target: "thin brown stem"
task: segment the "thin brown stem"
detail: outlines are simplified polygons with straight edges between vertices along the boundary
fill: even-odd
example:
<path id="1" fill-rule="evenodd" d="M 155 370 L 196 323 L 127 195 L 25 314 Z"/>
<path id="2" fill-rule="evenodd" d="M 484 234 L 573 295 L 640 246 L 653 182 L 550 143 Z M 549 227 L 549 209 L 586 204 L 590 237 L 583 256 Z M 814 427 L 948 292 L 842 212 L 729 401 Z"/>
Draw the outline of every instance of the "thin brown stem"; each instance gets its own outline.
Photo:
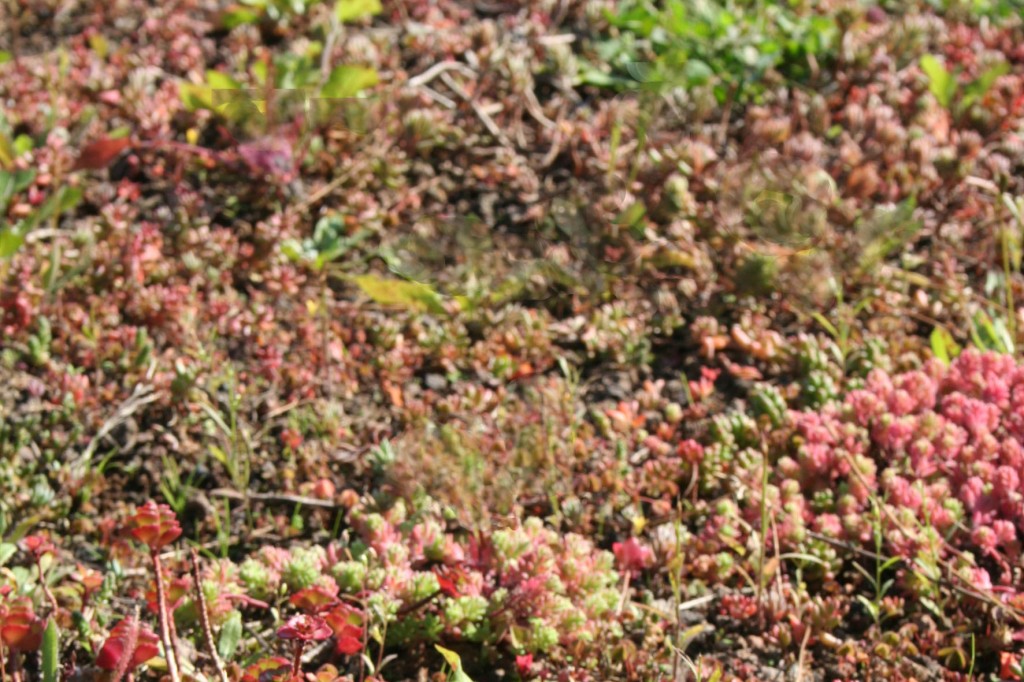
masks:
<path id="1" fill-rule="evenodd" d="M 295 679 L 301 674 L 301 661 L 305 643 L 301 640 L 297 640 L 294 645 L 294 651 L 292 665 L 292 678 Z"/>
<path id="2" fill-rule="evenodd" d="M 56 615 L 58 611 L 58 604 L 54 595 L 45 581 L 44 570 L 43 570 L 41 559 L 37 561 L 38 579 L 40 586 L 44 594 L 51 606 L 54 615 Z"/>
<path id="3" fill-rule="evenodd" d="M 151 554 L 156 574 L 155 578 L 158 606 L 158 612 L 160 632 L 169 674 L 172 682 L 180 682 L 177 658 L 175 654 L 175 648 L 173 643 L 165 590 L 163 585 L 162 564 L 158 551 L 153 550 Z"/>
<path id="4" fill-rule="evenodd" d="M 193 547 L 190 554 L 193 579 L 197 602 L 199 609 L 200 622 L 206 644 L 219 678 L 223 682 L 228 682 L 229 679 L 217 652 L 210 623 L 208 607 L 203 589 L 197 550 Z"/>
<path id="5" fill-rule="evenodd" d="M 757 599 L 759 610 L 759 621 L 762 629 L 766 628 L 766 605 L 764 600 L 765 582 L 765 564 L 767 548 L 768 515 L 767 500 L 767 492 L 769 479 L 768 468 L 769 463 L 768 444 L 766 439 L 762 436 L 762 473 L 760 509 L 761 513 L 759 559 L 758 572 Z"/>

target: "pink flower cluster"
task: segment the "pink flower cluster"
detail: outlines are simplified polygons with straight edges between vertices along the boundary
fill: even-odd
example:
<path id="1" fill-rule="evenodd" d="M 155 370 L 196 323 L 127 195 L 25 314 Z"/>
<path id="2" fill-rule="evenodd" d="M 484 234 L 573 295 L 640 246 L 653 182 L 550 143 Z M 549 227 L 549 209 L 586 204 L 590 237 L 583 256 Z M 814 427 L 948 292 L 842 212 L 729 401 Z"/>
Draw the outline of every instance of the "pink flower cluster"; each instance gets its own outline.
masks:
<path id="1" fill-rule="evenodd" d="M 920 370 L 893 375 L 874 369 L 861 389 L 851 391 L 842 403 L 817 412 L 792 412 L 797 434 L 795 456 L 780 459 L 778 470 L 786 478 L 798 481 L 805 497 L 823 493 L 834 496 L 832 508 L 816 517 L 819 532 L 865 543 L 873 536 L 869 519 L 873 497 L 888 507 L 888 518 L 917 520 L 921 527 L 953 534 L 952 545 L 972 544 L 981 554 L 1013 560 L 1020 551 L 1019 533 L 1024 530 L 1024 495 L 1021 489 L 1024 463 L 1024 368 L 1008 356 L 967 350 L 948 367 L 933 359 Z M 913 552 L 916 540 L 902 522 L 887 535 L 890 551 Z M 816 515 L 804 508 L 804 522 L 814 524 Z"/>

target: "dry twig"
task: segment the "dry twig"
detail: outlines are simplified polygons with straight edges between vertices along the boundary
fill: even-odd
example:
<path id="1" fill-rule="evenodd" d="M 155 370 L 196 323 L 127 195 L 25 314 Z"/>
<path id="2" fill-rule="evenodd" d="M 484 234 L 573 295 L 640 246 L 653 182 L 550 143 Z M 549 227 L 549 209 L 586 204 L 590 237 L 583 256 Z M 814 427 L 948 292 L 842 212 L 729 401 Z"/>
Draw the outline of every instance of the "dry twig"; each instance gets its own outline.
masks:
<path id="1" fill-rule="evenodd" d="M 216 671 L 221 682 L 229 682 L 229 679 L 218 654 L 214 640 L 209 618 L 209 612 L 202 586 L 201 575 L 197 551 L 193 547 L 190 552 L 191 564 L 194 586 L 197 601 L 202 632 Z"/>

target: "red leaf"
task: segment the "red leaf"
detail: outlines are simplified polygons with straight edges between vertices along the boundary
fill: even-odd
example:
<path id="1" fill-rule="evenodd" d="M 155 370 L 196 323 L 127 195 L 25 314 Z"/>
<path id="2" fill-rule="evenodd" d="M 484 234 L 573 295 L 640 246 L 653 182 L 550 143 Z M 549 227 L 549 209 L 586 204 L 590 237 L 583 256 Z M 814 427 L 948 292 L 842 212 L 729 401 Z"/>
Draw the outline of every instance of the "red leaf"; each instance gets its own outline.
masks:
<path id="1" fill-rule="evenodd" d="M 318 613 L 336 602 L 338 589 L 335 585 L 333 590 L 326 586 L 321 585 L 317 585 L 312 587 L 301 590 L 293 595 L 290 599 L 290 603 L 299 609 L 311 613 Z"/>
<path id="2" fill-rule="evenodd" d="M 158 637 L 147 625 L 138 623 L 131 617 L 122 620 L 113 628 L 97 655 L 96 666 L 106 670 L 120 669 L 125 670 L 132 669 L 156 656 L 159 652 Z"/>
<path id="3" fill-rule="evenodd" d="M 104 138 L 88 144 L 82 149 L 78 159 L 75 164 L 74 169 L 79 170 L 83 169 L 94 170 L 105 168 L 123 151 L 131 145 L 131 140 L 127 137 L 118 139 Z"/>
<path id="4" fill-rule="evenodd" d="M 151 500 L 138 509 L 131 521 L 131 535 L 137 540 L 147 545 L 151 551 L 155 551 L 174 541 L 182 534 L 182 530 L 173 511 L 166 505 L 158 505 Z"/>
<path id="5" fill-rule="evenodd" d="M 4 608 L 0 622 L 0 640 L 12 650 L 17 651 L 35 651 L 40 647 L 45 623 L 33 612 L 31 601 L 19 600 L 12 604 L 10 608 Z"/>
<path id="6" fill-rule="evenodd" d="M 442 591 L 446 596 L 453 597 L 457 597 L 461 596 L 461 592 L 460 585 L 466 578 L 465 570 L 457 566 L 442 565 L 434 567 L 434 572 Z"/>
<path id="7" fill-rule="evenodd" d="M 336 652 L 346 655 L 353 655 L 363 650 L 363 614 L 357 609 L 347 604 L 342 603 L 330 611 L 325 617 L 326 622 L 333 632 L 336 639 Z"/>
<path id="8" fill-rule="evenodd" d="M 342 636 L 337 639 L 336 649 L 337 653 L 348 656 L 354 655 L 360 652 L 363 648 L 363 641 L 358 638 L 350 636 Z"/>
<path id="9" fill-rule="evenodd" d="M 31 535 L 24 538 L 21 543 L 24 550 L 32 555 L 33 559 L 38 562 L 45 554 L 53 554 L 57 551 L 54 545 L 46 536 L 40 535 Z"/>
<path id="10" fill-rule="evenodd" d="M 332 635 L 332 631 L 323 618 L 303 614 L 291 617 L 277 632 L 278 638 L 286 640 L 317 641 L 327 639 Z"/>
<path id="11" fill-rule="evenodd" d="M 651 549 L 634 538 L 630 538 L 623 542 L 613 542 L 613 552 L 621 569 L 633 572 L 642 571 L 653 563 L 654 555 Z"/>
<path id="12" fill-rule="evenodd" d="M 274 676 L 286 673 L 290 670 L 290 662 L 286 659 L 282 657 L 270 657 L 262 659 L 246 668 L 241 682 L 260 682 L 266 679 L 273 679 Z"/>

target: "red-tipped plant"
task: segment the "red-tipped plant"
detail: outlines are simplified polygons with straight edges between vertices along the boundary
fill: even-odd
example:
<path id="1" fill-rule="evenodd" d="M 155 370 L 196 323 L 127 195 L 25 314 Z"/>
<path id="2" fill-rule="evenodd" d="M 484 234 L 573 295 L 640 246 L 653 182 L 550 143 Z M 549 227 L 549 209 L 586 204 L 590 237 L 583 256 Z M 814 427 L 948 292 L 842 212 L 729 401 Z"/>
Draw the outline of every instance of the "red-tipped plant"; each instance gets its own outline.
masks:
<path id="1" fill-rule="evenodd" d="M 341 603 L 326 614 L 325 619 L 336 639 L 336 645 L 335 649 L 338 653 L 348 656 L 356 654 L 363 650 L 364 644 L 364 636 L 363 615 L 361 611 L 347 604 Z"/>
<path id="2" fill-rule="evenodd" d="M 82 587 L 82 601 L 81 608 L 84 613 L 89 604 L 91 597 L 102 588 L 104 579 L 103 574 L 78 563 L 76 571 L 71 575 Z"/>
<path id="3" fill-rule="evenodd" d="M 268 680 L 278 679 L 289 673 L 292 664 L 285 658 L 276 656 L 272 657 L 264 658 L 249 666 L 245 670 L 241 682 L 264 682 Z"/>
<path id="4" fill-rule="evenodd" d="M 137 510 L 131 521 L 131 535 L 137 540 L 147 545 L 151 552 L 157 552 L 180 537 L 182 530 L 173 511 L 168 505 L 159 505 L 151 500 Z"/>
<path id="5" fill-rule="evenodd" d="M 173 511 L 166 505 L 158 505 L 151 500 L 137 510 L 130 522 L 130 533 L 137 540 L 147 545 L 154 567 L 161 641 L 164 647 L 168 666 L 168 672 L 173 682 L 179 682 L 179 675 L 177 655 L 163 580 L 163 573 L 160 550 L 181 536 L 182 530 Z"/>
<path id="6" fill-rule="evenodd" d="M 35 651 L 40 647 L 45 626 L 45 622 L 35 614 L 31 601 L 27 598 L 20 598 L 0 609 L 0 640 L 13 652 L 20 652 Z"/>
<path id="7" fill-rule="evenodd" d="M 137 616 L 123 619 L 113 629 L 102 646 L 96 658 L 96 664 L 99 668 L 113 672 L 110 678 L 111 682 L 118 682 L 130 671 L 159 654 L 158 637 L 149 627 L 139 621 Z"/>
<path id="8" fill-rule="evenodd" d="M 0 606 L 0 639 L 10 652 L 15 681 L 20 680 L 20 662 L 19 653 L 34 651 L 40 648 L 46 623 L 35 614 L 30 599 L 26 598 L 19 598 L 10 603 Z M 6 661 L 0 655 L 0 671 L 6 681 Z"/>
<path id="9" fill-rule="evenodd" d="M 56 546 L 45 535 L 31 535 L 24 538 L 21 543 L 22 547 L 32 558 L 37 567 L 39 584 L 55 614 L 59 608 L 57 602 L 45 579 L 43 563 L 43 557 L 48 554 L 56 555 Z"/>
<path id="10" fill-rule="evenodd" d="M 301 673 L 301 657 L 307 642 L 326 640 L 333 635 L 332 629 L 323 618 L 303 614 L 292 617 L 277 632 L 278 638 L 294 642 L 291 676 L 297 680 Z"/>
<path id="11" fill-rule="evenodd" d="M 313 585 L 315 586 L 301 590 L 293 595 L 289 600 L 292 605 L 296 606 L 300 610 L 312 614 L 318 614 L 330 607 L 338 601 L 337 595 L 338 589 L 336 585 Z"/>

